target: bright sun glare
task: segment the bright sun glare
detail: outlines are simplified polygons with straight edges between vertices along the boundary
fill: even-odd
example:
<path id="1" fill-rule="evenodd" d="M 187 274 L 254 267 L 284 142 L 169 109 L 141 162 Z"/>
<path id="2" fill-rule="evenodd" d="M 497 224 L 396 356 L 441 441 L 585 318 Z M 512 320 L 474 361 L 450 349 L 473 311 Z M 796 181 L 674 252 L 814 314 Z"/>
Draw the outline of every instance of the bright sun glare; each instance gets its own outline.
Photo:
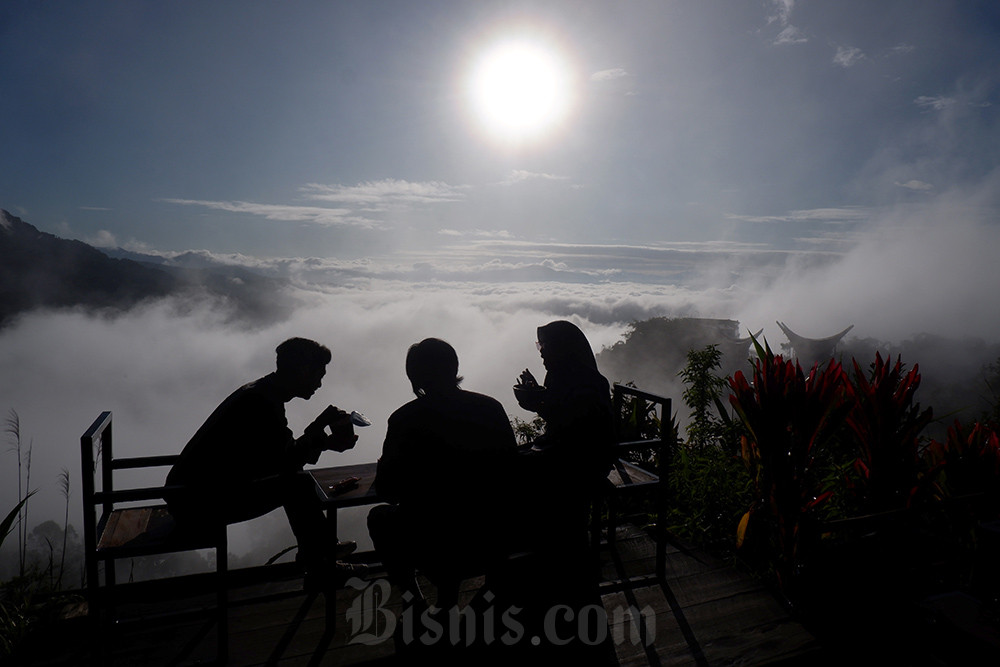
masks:
<path id="1" fill-rule="evenodd" d="M 525 142 L 543 137 L 566 116 L 572 105 L 571 70 L 555 50 L 539 44 L 525 41 L 511 41 L 498 44 L 483 53 L 472 69 L 469 91 L 474 112 L 484 127 L 494 138 L 508 142 Z"/>

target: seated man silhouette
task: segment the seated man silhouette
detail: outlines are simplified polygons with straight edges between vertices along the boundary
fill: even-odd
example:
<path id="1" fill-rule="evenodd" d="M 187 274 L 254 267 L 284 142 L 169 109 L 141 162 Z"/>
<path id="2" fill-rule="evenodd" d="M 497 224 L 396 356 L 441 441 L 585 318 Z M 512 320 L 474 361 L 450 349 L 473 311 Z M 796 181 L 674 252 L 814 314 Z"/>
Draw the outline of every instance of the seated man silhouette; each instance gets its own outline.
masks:
<path id="1" fill-rule="evenodd" d="M 348 414 L 330 405 L 297 439 L 287 425 L 284 404 L 294 398 L 309 399 L 320 386 L 332 354 L 325 346 L 305 338 L 290 338 L 276 348 L 276 371 L 235 390 L 211 415 L 189 441 L 167 476 L 166 484 L 182 486 L 167 497 L 168 508 L 182 530 L 200 531 L 252 519 L 283 506 L 299 548 L 297 559 L 305 571 L 309 585 L 322 583 L 332 576 L 349 576 L 361 569 L 336 560 L 352 550 L 352 544 L 339 544 L 329 532 L 311 478 L 300 473 L 306 463 L 315 463 L 323 450 L 344 451 L 353 447 L 357 439 Z"/>
<path id="2" fill-rule="evenodd" d="M 503 555 L 500 542 L 508 532 L 504 524 L 506 516 L 508 473 L 516 453 L 515 436 L 503 406 L 493 398 L 459 388 L 458 357 L 450 343 L 430 337 L 410 347 L 406 357 L 406 371 L 416 398 L 395 411 L 390 417 L 375 482 L 378 494 L 392 504 L 375 506 L 368 515 L 369 534 L 392 582 L 419 600 L 421 596 L 414 575 L 418 568 L 437 587 L 437 607 L 446 609 L 457 603 L 458 587 L 467 570 L 481 570 Z"/>

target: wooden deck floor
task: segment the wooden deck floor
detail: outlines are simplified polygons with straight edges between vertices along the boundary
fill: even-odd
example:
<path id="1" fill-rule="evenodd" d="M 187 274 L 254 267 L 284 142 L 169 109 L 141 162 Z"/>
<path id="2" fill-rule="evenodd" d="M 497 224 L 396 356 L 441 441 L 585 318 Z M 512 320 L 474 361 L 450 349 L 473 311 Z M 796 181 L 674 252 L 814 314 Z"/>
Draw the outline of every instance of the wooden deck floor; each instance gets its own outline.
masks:
<path id="1" fill-rule="evenodd" d="M 669 547 L 666 582 L 653 581 L 654 545 L 644 533 L 626 525 L 612 547 L 603 546 L 601 600 L 611 622 L 606 641 L 573 664 L 640 665 L 731 665 L 824 664 L 825 653 L 815 638 L 791 618 L 762 585 L 702 553 Z M 290 578 L 233 587 L 230 615 L 230 665 L 357 665 L 410 664 L 412 660 L 397 655 L 392 638 L 363 645 L 363 631 L 379 640 L 386 627 L 380 611 L 367 619 L 373 623 L 360 628 L 347 621 L 348 610 L 363 593 L 348 587 L 337 592 L 336 631 L 327 634 L 324 596 L 303 593 L 299 579 Z M 155 607 L 136 605 L 128 609 L 134 620 L 116 628 L 112 656 L 114 665 L 165 665 L 212 664 L 215 656 L 215 628 L 209 617 L 174 618 L 159 617 L 170 605 L 160 600 Z M 86 625 L 80 619 L 52 629 L 51 636 L 36 638 L 30 652 L 19 665 L 92 665 Z M 631 618 L 620 613 L 630 607 L 652 620 L 642 624 L 645 634 L 633 640 Z M 510 653 L 510 660 L 497 660 L 498 664 L 513 662 L 535 663 L 527 640 L 520 654 Z M 383 611 L 398 613 L 401 602 L 398 590 L 381 602 Z M 179 601 L 186 608 L 212 605 L 210 592 L 203 597 Z M 464 599 L 471 597 L 480 581 L 469 580 L 463 590 Z"/>

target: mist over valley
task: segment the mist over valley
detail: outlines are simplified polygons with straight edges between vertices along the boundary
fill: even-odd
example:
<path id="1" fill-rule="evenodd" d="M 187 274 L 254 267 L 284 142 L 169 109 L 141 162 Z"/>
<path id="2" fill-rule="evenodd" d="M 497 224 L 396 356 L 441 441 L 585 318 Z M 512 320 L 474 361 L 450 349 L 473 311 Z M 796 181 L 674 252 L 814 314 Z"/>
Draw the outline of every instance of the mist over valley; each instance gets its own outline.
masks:
<path id="1" fill-rule="evenodd" d="M 84 244 L 37 234 L 39 246 L 70 242 L 79 255 L 58 252 L 61 270 L 49 272 L 46 289 L 64 299 L 21 309 L 0 328 L 0 409 L 18 414 L 22 436 L 32 448 L 33 523 L 61 517 L 62 508 L 56 480 L 63 468 L 70 472 L 72 487 L 71 522 L 79 522 L 79 436 L 102 410 L 113 411 L 117 451 L 134 455 L 175 453 L 229 391 L 272 370 L 274 346 L 289 336 L 307 336 L 327 344 L 335 354 L 322 388 L 312 400 L 288 403 L 289 423 L 297 434 L 327 403 L 364 412 L 375 424 L 361 431 L 357 448 L 343 454 L 323 453 L 319 466 L 376 460 L 389 413 L 412 397 L 402 364 L 407 346 L 430 335 L 446 339 L 457 348 L 465 388 L 496 396 L 514 419 L 532 418 L 514 402 L 511 387 L 523 367 L 544 374 L 534 344 L 536 327 L 555 319 L 571 319 L 585 330 L 609 381 L 628 382 L 672 397 L 682 429 L 687 420 L 678 373 L 688 350 L 741 337 L 746 354 L 730 353 L 723 359 L 726 372 L 747 368 L 747 337 L 758 332 L 776 352 L 791 353 L 775 320 L 786 322 L 799 334 L 819 339 L 854 324 L 837 349 L 846 360 L 855 355 L 864 368 L 878 351 L 920 366 L 924 380 L 917 399 L 943 417 L 938 432 L 955 417 L 976 418 L 988 399 L 985 365 L 1000 358 L 1000 338 L 992 323 L 963 333 L 954 321 L 926 319 L 928 331 L 884 338 L 920 320 L 920 312 L 952 309 L 957 298 L 943 292 L 937 302 L 901 290 L 887 313 L 877 291 L 828 294 L 809 308 L 779 309 L 780 303 L 803 303 L 803 285 L 854 284 L 857 256 L 872 252 L 862 244 L 836 261 L 778 271 L 773 282 L 753 293 L 739 284 L 700 288 L 607 279 L 497 282 L 488 261 L 473 279 L 408 280 L 398 266 L 384 278 L 376 266 L 355 267 L 349 279 L 323 281 L 336 262 L 319 259 L 218 258 L 207 252 L 147 256 L 129 269 L 151 271 L 177 264 L 197 264 L 198 273 L 170 283 L 166 294 L 132 282 L 130 301 L 122 303 L 119 290 L 80 289 L 79 275 L 69 264 L 78 255 L 94 285 L 122 285 L 121 263 Z M 265 559 L 292 542 L 280 512 L 233 529 L 233 550 Z M 2 468 L 10 479 L 0 493 L 4 507 L 16 503 L 14 454 L 7 450 Z M 4 291 L 30 291 L 38 266 L 15 276 L 7 266 Z M 363 515 L 347 513 L 345 529 L 364 543 Z M 575 271 L 571 258 L 520 259 L 522 264 L 555 263 L 560 271 Z M 0 230 L 0 252 L 10 253 L 10 222 Z M 43 257 L 18 241 L 21 256 Z M 252 300 L 241 296 L 245 285 L 253 285 Z M 947 252 L 947 245 L 934 245 L 933 252 Z M 217 285 L 239 287 L 235 295 Z M 92 252 L 107 260 L 95 263 Z"/>

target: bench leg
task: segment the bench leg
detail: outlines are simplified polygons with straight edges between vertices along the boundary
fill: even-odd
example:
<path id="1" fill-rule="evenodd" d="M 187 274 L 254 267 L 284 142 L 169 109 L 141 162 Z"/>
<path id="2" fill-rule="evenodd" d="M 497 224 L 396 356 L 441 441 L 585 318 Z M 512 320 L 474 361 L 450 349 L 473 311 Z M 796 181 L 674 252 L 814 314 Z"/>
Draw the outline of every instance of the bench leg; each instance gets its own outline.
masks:
<path id="1" fill-rule="evenodd" d="M 616 540 L 617 526 L 617 519 L 618 505 L 613 494 L 608 496 L 607 502 L 608 508 L 607 535 L 607 540 L 609 544 L 613 544 Z"/>
<path id="2" fill-rule="evenodd" d="M 661 581 L 665 580 L 667 529 L 666 523 L 667 507 L 667 496 L 665 490 L 661 489 L 658 494 L 658 508 L 657 519 L 655 529 L 656 553 L 656 575 Z"/>
<path id="3" fill-rule="evenodd" d="M 590 528 L 591 536 L 591 548 L 596 552 L 600 549 L 601 534 L 601 519 L 602 501 L 599 497 L 594 499 L 591 506 L 591 524 Z"/>
<path id="4" fill-rule="evenodd" d="M 220 665 L 228 662 L 229 656 L 228 591 L 228 538 L 227 527 L 223 526 L 216 542 L 216 562 L 217 645 L 217 653 Z"/>

